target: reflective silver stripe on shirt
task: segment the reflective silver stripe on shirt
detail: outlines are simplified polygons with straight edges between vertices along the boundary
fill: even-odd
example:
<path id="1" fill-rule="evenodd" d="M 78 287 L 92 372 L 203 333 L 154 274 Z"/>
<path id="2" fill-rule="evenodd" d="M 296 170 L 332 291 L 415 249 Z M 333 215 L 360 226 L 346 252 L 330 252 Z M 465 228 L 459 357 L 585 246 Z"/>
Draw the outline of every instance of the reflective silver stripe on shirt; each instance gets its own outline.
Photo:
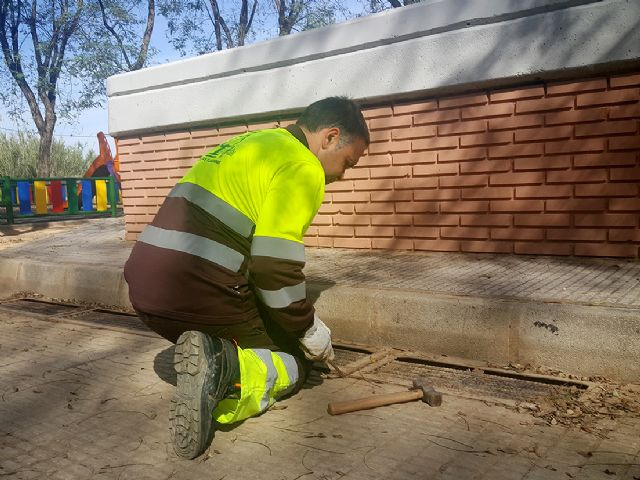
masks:
<path id="1" fill-rule="evenodd" d="M 257 292 L 264 303 L 271 308 L 283 308 L 288 306 L 294 302 L 306 299 L 306 286 L 304 281 L 296 285 L 284 287 L 278 290 L 265 290 L 256 287 Z"/>
<path id="2" fill-rule="evenodd" d="M 305 262 L 305 251 L 304 244 L 284 239 L 274 237 L 258 236 L 253 238 L 252 242 L 251 251 L 251 256 L 265 256 L 292 260 L 301 262 Z"/>
<path id="3" fill-rule="evenodd" d="M 168 230 L 148 225 L 139 237 L 139 241 L 159 247 L 191 254 L 222 266 L 235 272 L 238 272 L 244 260 L 244 256 L 238 252 L 224 245 L 209 239 L 189 233 L 172 230 Z"/>
<path id="4" fill-rule="evenodd" d="M 168 196 L 171 197 L 181 197 L 198 206 L 244 237 L 250 237 L 254 228 L 254 223 L 248 217 L 226 202 L 204 188 L 194 183 L 185 182 L 176 184 Z"/>
<path id="5" fill-rule="evenodd" d="M 265 365 L 267 369 L 265 392 L 260 402 L 261 411 L 265 410 L 269 407 L 270 397 L 270 393 L 276 382 L 278 375 L 272 359 L 270 350 L 262 349 L 254 349 L 250 349 L 256 354 Z"/>
<path id="6" fill-rule="evenodd" d="M 293 391 L 296 387 L 300 377 L 299 368 L 298 364 L 293 356 L 287 353 L 281 352 L 273 352 L 273 354 L 278 356 L 282 361 L 284 365 L 288 375 L 289 379 L 289 384 L 283 392 L 278 393 L 278 398 L 284 397 Z"/>

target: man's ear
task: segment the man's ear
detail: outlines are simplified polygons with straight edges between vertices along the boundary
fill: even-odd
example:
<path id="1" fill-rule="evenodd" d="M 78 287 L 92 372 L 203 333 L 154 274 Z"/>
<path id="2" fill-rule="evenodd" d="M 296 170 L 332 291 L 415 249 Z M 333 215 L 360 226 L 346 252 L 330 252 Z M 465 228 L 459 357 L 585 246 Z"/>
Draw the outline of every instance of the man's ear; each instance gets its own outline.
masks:
<path id="1" fill-rule="evenodd" d="M 340 129 L 337 127 L 331 127 L 326 129 L 323 136 L 322 143 L 322 148 L 326 149 L 334 145 L 337 145 L 340 139 Z"/>

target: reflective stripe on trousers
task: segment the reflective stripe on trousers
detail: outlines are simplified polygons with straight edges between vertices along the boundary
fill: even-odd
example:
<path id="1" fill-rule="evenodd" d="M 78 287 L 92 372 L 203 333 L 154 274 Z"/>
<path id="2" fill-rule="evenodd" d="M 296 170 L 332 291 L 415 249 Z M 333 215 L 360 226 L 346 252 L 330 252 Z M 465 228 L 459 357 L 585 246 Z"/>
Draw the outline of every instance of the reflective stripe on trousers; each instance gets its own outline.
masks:
<path id="1" fill-rule="evenodd" d="M 214 419 L 219 423 L 228 424 L 238 422 L 259 414 L 266 410 L 278 399 L 292 392 L 301 376 L 297 362 L 292 355 L 282 352 L 275 352 L 265 349 L 243 349 L 238 347 L 238 356 L 241 380 L 241 390 L 240 399 L 228 398 L 221 401 L 213 412 Z"/>

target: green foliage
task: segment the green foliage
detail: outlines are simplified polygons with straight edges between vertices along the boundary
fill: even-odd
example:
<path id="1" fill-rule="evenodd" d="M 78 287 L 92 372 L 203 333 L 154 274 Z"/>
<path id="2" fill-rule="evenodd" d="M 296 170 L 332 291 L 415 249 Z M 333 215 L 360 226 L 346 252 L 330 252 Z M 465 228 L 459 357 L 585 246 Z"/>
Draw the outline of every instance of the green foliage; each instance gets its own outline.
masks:
<path id="1" fill-rule="evenodd" d="M 39 138 L 36 134 L 22 133 L 14 135 L 7 135 L 0 132 L 0 176 L 9 176 L 13 178 L 31 178 L 36 177 L 39 145 Z M 51 155 L 53 168 L 50 176 L 59 177 L 82 177 L 97 155 L 92 151 L 85 153 L 81 144 L 70 146 L 58 140 L 53 140 Z"/>

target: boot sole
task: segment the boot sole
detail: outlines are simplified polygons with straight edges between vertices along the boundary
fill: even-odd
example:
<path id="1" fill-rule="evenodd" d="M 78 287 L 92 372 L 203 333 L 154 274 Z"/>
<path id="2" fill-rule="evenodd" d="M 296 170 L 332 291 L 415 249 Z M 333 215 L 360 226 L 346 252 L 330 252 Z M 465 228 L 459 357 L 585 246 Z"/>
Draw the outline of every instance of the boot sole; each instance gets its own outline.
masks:
<path id="1" fill-rule="evenodd" d="M 178 340 L 175 349 L 174 363 L 177 374 L 177 383 L 175 395 L 171 405 L 170 414 L 170 433 L 176 454 L 183 458 L 193 459 L 202 453 L 207 448 L 211 441 L 214 433 L 212 413 L 218 401 L 210 395 L 213 379 L 209 365 L 209 360 L 212 356 L 210 341 L 202 332 L 189 331 L 182 334 Z"/>

